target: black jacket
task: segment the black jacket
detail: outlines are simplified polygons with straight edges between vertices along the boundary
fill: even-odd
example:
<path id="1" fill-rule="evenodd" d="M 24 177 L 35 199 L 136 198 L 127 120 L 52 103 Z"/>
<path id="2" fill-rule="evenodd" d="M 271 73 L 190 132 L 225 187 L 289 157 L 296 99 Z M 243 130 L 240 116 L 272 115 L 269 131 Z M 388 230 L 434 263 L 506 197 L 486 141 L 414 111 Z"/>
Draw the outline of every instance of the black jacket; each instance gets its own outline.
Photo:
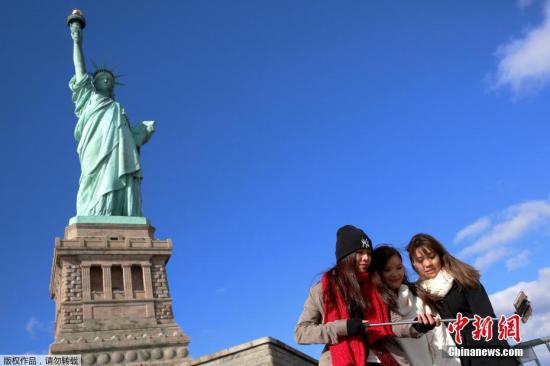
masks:
<path id="1" fill-rule="evenodd" d="M 459 312 L 465 317 L 471 318 L 476 314 L 483 318 L 487 316 L 495 317 L 494 311 L 484 287 L 480 284 L 479 288 L 473 289 L 467 289 L 463 288 L 454 281 L 453 285 L 447 294 L 438 304 L 440 315 L 444 318 L 455 318 Z M 479 341 L 473 339 L 472 331 L 475 329 L 471 321 L 461 330 L 462 342 L 461 348 L 511 348 L 506 341 L 498 340 L 498 321 L 493 321 L 493 336 L 492 340 L 488 342 L 482 337 Z M 461 357 L 461 362 L 463 366 L 515 366 L 520 364 L 514 357 L 488 358 Z"/>

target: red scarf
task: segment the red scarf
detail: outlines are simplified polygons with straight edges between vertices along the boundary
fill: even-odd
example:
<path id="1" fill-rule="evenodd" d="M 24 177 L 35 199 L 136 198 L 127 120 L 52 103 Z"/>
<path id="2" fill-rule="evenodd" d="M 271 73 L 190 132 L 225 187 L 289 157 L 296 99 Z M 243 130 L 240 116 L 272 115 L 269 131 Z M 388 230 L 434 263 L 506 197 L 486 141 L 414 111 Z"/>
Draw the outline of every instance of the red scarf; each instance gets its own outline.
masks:
<path id="1" fill-rule="evenodd" d="M 390 326 L 369 327 L 367 335 L 368 341 L 368 348 L 366 348 L 362 336 L 346 337 L 342 337 L 339 343 L 333 345 L 329 345 L 333 366 L 365 366 L 370 347 L 384 366 L 399 366 L 393 358 L 378 341 L 384 338 L 395 336 Z M 363 318 L 367 320 L 371 323 L 386 322 L 390 321 L 389 308 L 382 300 L 374 285 L 370 281 L 368 273 L 358 273 L 357 276 L 362 289 L 363 295 L 370 303 L 370 307 L 366 309 Z M 324 319 L 324 323 L 341 319 L 349 319 L 346 305 L 342 295 L 333 281 L 328 279 L 326 272 L 321 279 L 323 294 L 323 303 L 325 315 Z M 325 296 L 327 289 L 332 290 L 335 297 L 335 304 L 329 308 Z"/>

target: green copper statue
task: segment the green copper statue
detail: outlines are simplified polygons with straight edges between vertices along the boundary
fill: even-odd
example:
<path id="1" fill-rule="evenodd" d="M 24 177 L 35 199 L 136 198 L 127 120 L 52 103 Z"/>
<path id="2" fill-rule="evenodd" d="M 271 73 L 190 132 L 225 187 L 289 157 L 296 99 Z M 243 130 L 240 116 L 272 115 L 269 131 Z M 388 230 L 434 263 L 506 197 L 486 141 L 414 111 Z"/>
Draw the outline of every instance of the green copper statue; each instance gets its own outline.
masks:
<path id="1" fill-rule="evenodd" d="M 77 201 L 77 216 L 143 216 L 140 185 L 142 178 L 139 157 L 139 147 L 148 141 L 154 130 L 154 121 L 143 122 L 135 127 L 131 127 L 127 116 L 122 106 L 114 100 L 114 89 L 116 82 L 116 77 L 113 72 L 105 68 L 98 69 L 90 76 L 86 71 L 82 46 L 82 31 L 85 26 L 85 20 L 80 10 L 75 10 L 67 19 L 74 45 L 73 54 L 75 73 L 69 83 L 78 121 L 75 128 L 74 134 L 78 144 L 77 150 L 81 165 L 81 173 Z"/>

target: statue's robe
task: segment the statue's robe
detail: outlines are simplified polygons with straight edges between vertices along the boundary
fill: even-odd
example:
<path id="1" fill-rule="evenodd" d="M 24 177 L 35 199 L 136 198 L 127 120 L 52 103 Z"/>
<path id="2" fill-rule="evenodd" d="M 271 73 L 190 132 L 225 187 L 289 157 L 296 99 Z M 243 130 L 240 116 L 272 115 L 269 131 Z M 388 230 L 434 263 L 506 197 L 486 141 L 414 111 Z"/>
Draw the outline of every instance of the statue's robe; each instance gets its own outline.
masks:
<path id="1" fill-rule="evenodd" d="M 144 122 L 132 130 L 124 110 L 118 102 L 97 93 L 94 87 L 91 76 L 86 74 L 78 83 L 75 76 L 69 81 L 69 86 L 72 91 L 72 99 L 75 104 L 75 112 L 78 118 L 74 133 L 75 138 L 78 142 L 77 151 L 79 155 L 81 166 L 81 174 L 79 188 L 77 196 L 77 216 L 143 216 L 140 186 L 142 178 L 138 147 L 146 142 L 152 133 L 153 122 Z"/>

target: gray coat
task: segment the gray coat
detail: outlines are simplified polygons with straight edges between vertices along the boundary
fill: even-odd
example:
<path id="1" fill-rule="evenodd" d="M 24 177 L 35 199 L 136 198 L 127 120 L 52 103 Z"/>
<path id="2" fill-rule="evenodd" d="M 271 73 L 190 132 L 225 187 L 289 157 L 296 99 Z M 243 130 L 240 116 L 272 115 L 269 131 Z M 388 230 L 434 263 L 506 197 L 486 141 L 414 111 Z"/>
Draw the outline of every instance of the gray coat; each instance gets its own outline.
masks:
<path id="1" fill-rule="evenodd" d="M 295 341 L 300 344 L 327 344 L 321 354 L 319 362 L 319 366 L 332 366 L 331 356 L 328 350 L 328 345 L 339 343 L 339 337 L 347 336 L 346 318 L 344 319 L 323 323 L 324 317 L 324 310 L 322 298 L 322 283 L 318 283 L 310 289 L 308 297 L 305 302 L 304 307 L 295 329 L 294 336 Z M 406 366 L 411 366 L 404 351 L 393 338 L 388 338 L 381 343 L 388 350 L 399 365 Z M 421 335 L 409 325 L 400 325 L 398 326 L 391 326 L 397 337 L 417 337 Z"/>

